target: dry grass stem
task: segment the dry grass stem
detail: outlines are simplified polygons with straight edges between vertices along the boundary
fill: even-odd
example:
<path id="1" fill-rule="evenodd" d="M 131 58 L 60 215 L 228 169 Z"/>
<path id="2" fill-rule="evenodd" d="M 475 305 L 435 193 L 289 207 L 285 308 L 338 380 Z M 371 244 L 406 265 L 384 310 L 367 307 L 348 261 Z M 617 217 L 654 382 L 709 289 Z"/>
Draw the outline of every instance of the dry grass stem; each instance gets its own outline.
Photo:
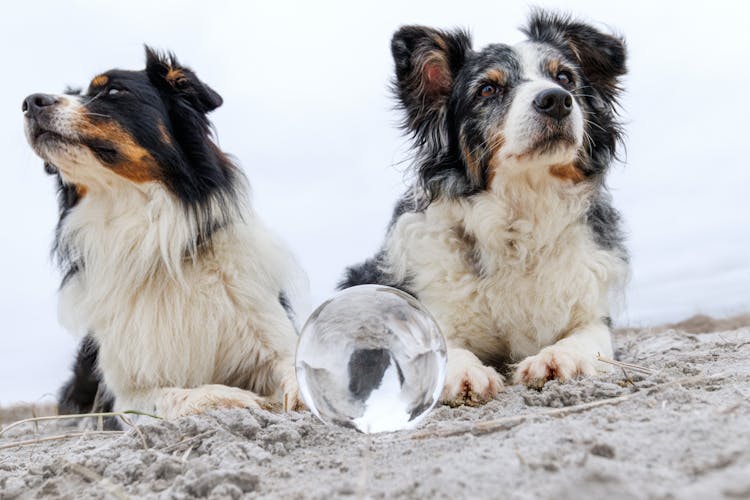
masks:
<path id="1" fill-rule="evenodd" d="M 35 444 L 44 442 L 51 441 L 98 435 L 119 435 L 124 433 L 124 431 L 84 431 L 86 432 L 67 433 L 69 434 L 49 436 L 38 438 L 0 445 L 0 449 L 5 449 Z"/>
<path id="2" fill-rule="evenodd" d="M 601 362 L 617 366 L 624 369 L 626 368 L 647 375 L 655 373 L 657 371 L 652 369 L 638 365 L 623 362 L 608 358 L 597 353 L 597 360 Z"/>
<path id="3" fill-rule="evenodd" d="M 117 416 L 127 425 L 134 429 L 139 436 L 141 440 L 144 450 L 148 450 L 148 444 L 144 434 L 139 427 L 123 414 Z M 103 417 L 98 417 L 101 418 Z"/>
<path id="4" fill-rule="evenodd" d="M 159 450 L 165 453 L 169 453 L 178 449 L 183 446 L 187 445 L 191 446 L 196 442 L 217 432 L 217 431 L 213 429 L 198 434 L 192 437 L 173 444 Z"/>
<path id="5" fill-rule="evenodd" d="M 160 417 L 146 413 L 133 410 L 128 410 L 120 412 L 107 412 L 80 414 L 46 416 L 23 419 L 12 423 L 0 429 L 0 436 L 11 429 L 27 423 L 32 423 L 36 426 L 38 422 L 71 419 L 79 419 L 93 417 L 118 417 L 122 418 L 125 415 L 135 415 L 146 416 L 157 419 L 162 419 Z"/>
<path id="6" fill-rule="evenodd" d="M 634 398 L 670 387 L 691 384 L 708 380 L 724 378 L 723 374 L 708 376 L 701 374 L 693 376 L 686 377 L 663 383 L 625 395 L 547 411 L 506 417 L 448 429 L 429 430 L 413 433 L 409 438 L 414 439 L 422 439 L 436 437 L 447 437 L 467 434 L 478 435 L 487 434 L 509 429 L 524 422 L 551 417 L 562 417 L 572 414 L 579 413 L 602 406 L 615 405 Z"/>

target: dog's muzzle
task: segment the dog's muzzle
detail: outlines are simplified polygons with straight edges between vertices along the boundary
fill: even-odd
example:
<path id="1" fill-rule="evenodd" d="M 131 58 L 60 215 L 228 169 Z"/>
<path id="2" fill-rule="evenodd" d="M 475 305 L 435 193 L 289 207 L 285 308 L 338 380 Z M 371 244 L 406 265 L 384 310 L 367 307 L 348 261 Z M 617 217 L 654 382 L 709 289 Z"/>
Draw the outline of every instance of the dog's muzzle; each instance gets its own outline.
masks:
<path id="1" fill-rule="evenodd" d="M 571 95 L 566 90 L 553 88 L 541 91 L 533 100 L 533 106 L 536 111 L 551 118 L 561 120 L 567 117 L 571 112 L 573 108 L 573 100 Z"/>
<path id="2" fill-rule="evenodd" d="M 36 118 L 53 106 L 59 102 L 57 97 L 49 94 L 35 93 L 37 94 L 32 94 L 25 98 L 22 105 L 22 111 L 27 118 Z"/>

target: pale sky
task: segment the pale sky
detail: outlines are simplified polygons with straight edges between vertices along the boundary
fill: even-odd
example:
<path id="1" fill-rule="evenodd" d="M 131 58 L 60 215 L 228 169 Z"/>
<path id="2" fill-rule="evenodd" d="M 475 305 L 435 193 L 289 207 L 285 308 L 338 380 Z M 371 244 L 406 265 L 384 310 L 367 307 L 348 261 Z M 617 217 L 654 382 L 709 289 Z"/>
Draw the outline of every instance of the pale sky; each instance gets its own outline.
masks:
<path id="1" fill-rule="evenodd" d="M 23 138 L 21 105 L 24 96 L 37 91 L 59 93 L 66 85 L 85 86 L 94 75 L 110 68 L 143 69 L 143 43 L 170 50 L 224 97 L 224 106 L 212 114 L 222 148 L 237 157 L 252 182 L 255 207 L 268 224 L 290 244 L 310 276 L 313 305 L 329 297 L 344 267 L 371 255 L 379 246 L 396 197 L 403 191 L 408 145 L 394 125 L 400 120 L 387 89 L 392 70 L 389 46 L 391 35 L 402 23 L 470 28 L 477 48 L 495 42 L 516 43 L 531 5 L 555 7 L 616 30 L 628 39 L 630 71 L 623 101 L 628 139 L 626 162 L 614 168 L 609 182 L 616 204 L 626 218 L 633 274 L 618 325 L 639 325 L 678 320 L 699 312 L 721 316 L 750 310 L 750 166 L 747 159 L 750 66 L 746 61 L 750 50 L 749 7 L 740 2 L 596 2 L 450 1 L 412 2 L 210 2 L 161 1 L 101 2 L 4 2 L 0 7 L 0 46 L 3 68 L 0 97 L 0 148 L 5 154 L 5 191 L 0 198 L 0 381 L 0 405 L 22 399 L 33 401 L 56 390 L 68 372 L 76 340 L 57 325 L 55 297 L 59 279 L 48 255 L 57 214 L 53 184 Z"/>

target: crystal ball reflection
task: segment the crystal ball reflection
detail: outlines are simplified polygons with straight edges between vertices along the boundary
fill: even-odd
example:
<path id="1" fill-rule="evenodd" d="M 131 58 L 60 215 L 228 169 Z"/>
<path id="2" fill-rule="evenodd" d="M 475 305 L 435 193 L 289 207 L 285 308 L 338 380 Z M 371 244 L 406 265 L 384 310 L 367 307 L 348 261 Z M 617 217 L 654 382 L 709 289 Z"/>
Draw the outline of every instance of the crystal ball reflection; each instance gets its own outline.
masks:
<path id="1" fill-rule="evenodd" d="M 353 427 L 365 433 L 391 431 L 414 427 L 435 406 L 443 387 L 447 362 L 445 341 L 433 317 L 415 298 L 394 288 L 377 285 L 363 285 L 346 289 L 318 307 L 305 324 L 300 335 L 296 356 L 296 373 L 302 397 L 312 412 L 324 422 Z"/>

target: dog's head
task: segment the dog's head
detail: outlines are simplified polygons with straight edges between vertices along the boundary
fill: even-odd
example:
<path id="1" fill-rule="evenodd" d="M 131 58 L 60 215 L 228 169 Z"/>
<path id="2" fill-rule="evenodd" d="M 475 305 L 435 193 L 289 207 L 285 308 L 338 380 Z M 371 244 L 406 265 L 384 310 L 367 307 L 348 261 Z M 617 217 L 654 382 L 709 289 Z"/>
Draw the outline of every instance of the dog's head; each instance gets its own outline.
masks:
<path id="1" fill-rule="evenodd" d="M 469 34 L 460 30 L 449 32 L 418 26 L 403 27 L 393 36 L 392 47 L 396 73 L 394 89 L 406 116 L 404 126 L 416 139 L 419 179 L 429 198 L 465 196 L 490 188 L 496 175 L 507 179 L 520 171 L 551 176 L 553 182 L 578 182 L 598 177 L 612 160 L 620 134 L 615 111 L 619 88 L 618 78 L 624 74 L 626 54 L 623 40 L 562 16 L 536 11 L 523 31 L 529 39 L 515 46 L 495 44 L 478 51 L 472 49 Z"/>
<path id="2" fill-rule="evenodd" d="M 204 203 L 213 191 L 224 189 L 232 183 L 233 167 L 210 139 L 210 122 L 205 115 L 222 104 L 222 99 L 216 92 L 199 80 L 193 71 L 179 64 L 174 56 L 158 53 L 146 47 L 146 70 L 136 71 L 111 70 L 94 77 L 85 93 L 71 91 L 64 95 L 32 94 L 22 104 L 27 138 L 34 151 L 44 160 L 49 173 L 58 173 L 64 185 L 76 187 L 79 194 L 91 190 L 106 191 L 117 185 L 155 182 L 161 183 L 181 200 L 189 204 Z"/>

